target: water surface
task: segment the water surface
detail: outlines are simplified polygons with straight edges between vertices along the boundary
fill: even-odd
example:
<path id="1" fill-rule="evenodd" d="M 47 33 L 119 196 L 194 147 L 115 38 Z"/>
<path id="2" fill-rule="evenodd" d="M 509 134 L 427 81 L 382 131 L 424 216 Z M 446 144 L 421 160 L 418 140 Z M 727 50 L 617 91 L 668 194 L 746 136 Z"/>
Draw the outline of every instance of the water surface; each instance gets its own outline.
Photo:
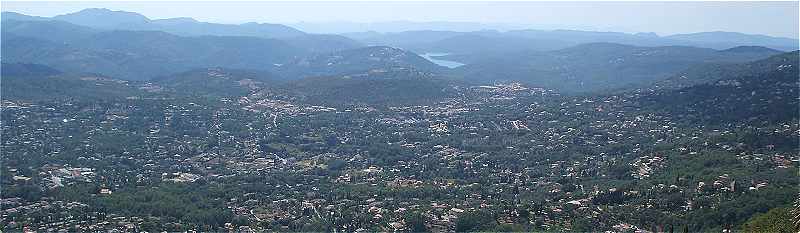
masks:
<path id="1" fill-rule="evenodd" d="M 420 56 L 438 65 L 450 68 L 455 68 L 464 65 L 464 63 L 457 62 L 455 61 L 445 60 L 433 58 L 433 57 L 444 56 L 449 55 L 449 53 L 423 53 L 425 54 L 420 54 Z"/>

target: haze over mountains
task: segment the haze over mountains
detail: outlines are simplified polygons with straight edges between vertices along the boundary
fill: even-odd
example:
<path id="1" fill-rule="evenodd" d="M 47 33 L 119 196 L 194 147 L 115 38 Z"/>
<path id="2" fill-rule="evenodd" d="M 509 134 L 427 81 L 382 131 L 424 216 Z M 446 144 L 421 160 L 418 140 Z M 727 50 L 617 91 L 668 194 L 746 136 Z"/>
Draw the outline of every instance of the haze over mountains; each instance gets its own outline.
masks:
<path id="1" fill-rule="evenodd" d="M 644 86 L 667 78 L 688 68 L 710 64 L 737 63 L 754 61 L 797 48 L 798 42 L 794 39 L 728 32 L 713 32 L 660 36 L 650 33 L 629 34 L 625 33 L 564 30 L 517 30 L 441 31 L 425 30 L 384 33 L 372 32 L 347 33 L 340 35 L 307 33 L 284 25 L 263 23 L 225 24 L 200 22 L 190 18 L 150 19 L 138 13 L 94 8 L 49 18 L 2 12 L 2 59 L 4 63 L 32 63 L 45 65 L 67 73 L 94 73 L 120 79 L 139 81 L 210 68 L 241 69 L 268 73 L 276 80 L 297 80 L 309 77 L 334 76 L 368 72 L 372 70 L 411 69 L 436 73 L 442 78 L 481 84 L 513 81 L 569 93 L 604 91 Z M 437 53 L 434 58 L 467 64 L 453 69 L 434 64 L 414 53 Z"/>
<path id="2" fill-rule="evenodd" d="M 452 71 L 467 80 L 492 81 L 506 81 L 515 80 L 537 86 L 545 86 L 568 92 L 582 91 L 609 90 L 639 84 L 645 84 L 668 77 L 675 73 L 694 66 L 710 63 L 738 63 L 756 60 L 782 53 L 781 51 L 760 47 L 740 47 L 724 50 L 717 50 L 704 48 L 680 46 L 641 47 L 612 43 L 589 43 L 563 49 L 545 52 L 532 51 L 513 53 L 502 56 L 484 59 L 455 69 Z"/>
<path id="3" fill-rule="evenodd" d="M 163 31 L 178 35 L 190 36 L 205 35 L 232 36 L 250 36 L 268 38 L 287 38 L 307 35 L 306 33 L 290 27 L 278 24 L 252 23 L 237 25 L 222 24 L 199 22 L 190 18 L 175 18 L 152 20 L 143 15 L 134 12 L 116 11 L 99 8 L 94 8 L 57 16 L 50 18 L 28 16 L 12 12 L 3 12 L 2 16 L 3 20 L 18 20 L 22 21 L 39 20 L 55 20 L 67 22 L 78 25 L 101 29 L 122 30 L 152 30 Z"/>
<path id="4" fill-rule="evenodd" d="M 468 32 L 426 30 L 384 33 L 368 32 L 346 33 L 342 34 L 366 43 L 385 44 L 416 49 L 427 50 L 425 46 L 458 36 L 471 36 L 476 40 L 485 38 L 490 39 L 525 39 L 532 43 L 547 43 L 534 48 L 541 50 L 550 50 L 568 47 L 583 43 L 605 42 L 626 44 L 642 46 L 660 46 L 677 45 L 703 47 L 722 49 L 744 45 L 763 46 L 786 51 L 799 48 L 795 39 L 730 32 L 709 32 L 660 36 L 653 33 L 641 33 L 633 34 L 614 32 L 579 31 L 573 30 L 537 30 L 527 29 L 525 30 L 513 30 L 502 32 L 494 30 L 484 30 Z"/>

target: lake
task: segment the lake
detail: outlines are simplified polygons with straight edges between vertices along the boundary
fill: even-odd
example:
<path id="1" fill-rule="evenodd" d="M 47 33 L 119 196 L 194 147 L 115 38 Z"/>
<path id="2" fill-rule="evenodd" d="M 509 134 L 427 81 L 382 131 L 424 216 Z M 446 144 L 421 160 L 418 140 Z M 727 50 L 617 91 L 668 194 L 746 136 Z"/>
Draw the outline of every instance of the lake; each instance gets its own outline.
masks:
<path id="1" fill-rule="evenodd" d="M 449 53 L 426 53 L 424 54 L 420 54 L 420 56 L 438 65 L 450 68 L 455 68 L 464 65 L 464 63 L 460 63 L 455 61 L 445 60 L 433 58 L 433 57 L 449 55 Z"/>

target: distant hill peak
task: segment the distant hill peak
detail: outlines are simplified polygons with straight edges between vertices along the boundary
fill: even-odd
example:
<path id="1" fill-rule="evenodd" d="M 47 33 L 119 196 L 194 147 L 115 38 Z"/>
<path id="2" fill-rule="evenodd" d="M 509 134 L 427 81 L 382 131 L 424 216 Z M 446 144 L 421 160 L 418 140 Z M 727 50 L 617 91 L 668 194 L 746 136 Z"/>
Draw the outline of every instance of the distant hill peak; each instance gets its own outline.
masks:
<path id="1" fill-rule="evenodd" d="M 750 52 L 769 52 L 780 53 L 781 51 L 761 46 L 736 46 L 738 47 L 733 47 L 728 49 L 722 50 L 720 51 L 723 52 L 741 53 Z"/>
<path id="2" fill-rule="evenodd" d="M 150 19 L 145 16 L 135 12 L 117 11 L 104 8 L 88 8 L 77 12 L 60 15 L 53 17 L 53 19 L 60 20 L 80 25 L 92 27 L 105 28 L 113 28 L 122 25 L 130 25 L 145 24 L 150 22 Z"/>
<path id="3" fill-rule="evenodd" d="M 55 16 L 56 17 L 73 16 L 80 15 L 103 16 L 115 16 L 119 17 L 122 16 L 134 18 L 138 18 L 140 20 L 149 21 L 149 18 L 141 14 L 135 12 L 131 12 L 118 10 L 113 10 L 105 8 L 88 8 L 83 10 L 76 12 Z"/>

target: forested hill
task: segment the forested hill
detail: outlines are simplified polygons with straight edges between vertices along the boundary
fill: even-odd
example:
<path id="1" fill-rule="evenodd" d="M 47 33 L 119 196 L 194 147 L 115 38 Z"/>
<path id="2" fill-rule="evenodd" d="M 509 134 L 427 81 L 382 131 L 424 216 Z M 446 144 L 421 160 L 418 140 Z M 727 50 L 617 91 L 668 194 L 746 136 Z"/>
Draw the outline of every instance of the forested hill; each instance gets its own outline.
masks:
<path id="1" fill-rule="evenodd" d="M 549 52 L 540 52 L 532 51 L 507 54 L 503 56 L 493 57 L 457 68 L 452 72 L 471 81 L 489 83 L 496 81 L 513 80 L 540 87 L 551 88 L 570 93 L 591 92 L 615 89 L 628 86 L 643 86 L 668 78 L 677 73 L 691 67 L 706 64 L 731 63 L 740 63 L 763 59 L 781 52 L 769 49 L 752 49 L 746 52 L 679 46 L 651 47 L 642 47 L 610 43 L 591 43 Z"/>
<path id="2" fill-rule="evenodd" d="M 700 75 L 683 75 L 674 81 L 680 80 L 682 85 L 696 84 L 680 89 L 669 89 L 661 90 L 651 98 L 655 101 L 643 104 L 655 109 L 661 108 L 687 120 L 693 120 L 706 124 L 715 124 L 735 122 L 747 122 L 752 125 L 768 125 L 775 122 L 783 122 L 797 118 L 800 109 L 798 99 L 798 88 L 800 77 L 798 70 L 800 51 L 795 51 L 774 56 L 766 59 L 748 63 L 718 67 L 714 66 L 704 69 L 692 69 L 691 73 Z"/>

